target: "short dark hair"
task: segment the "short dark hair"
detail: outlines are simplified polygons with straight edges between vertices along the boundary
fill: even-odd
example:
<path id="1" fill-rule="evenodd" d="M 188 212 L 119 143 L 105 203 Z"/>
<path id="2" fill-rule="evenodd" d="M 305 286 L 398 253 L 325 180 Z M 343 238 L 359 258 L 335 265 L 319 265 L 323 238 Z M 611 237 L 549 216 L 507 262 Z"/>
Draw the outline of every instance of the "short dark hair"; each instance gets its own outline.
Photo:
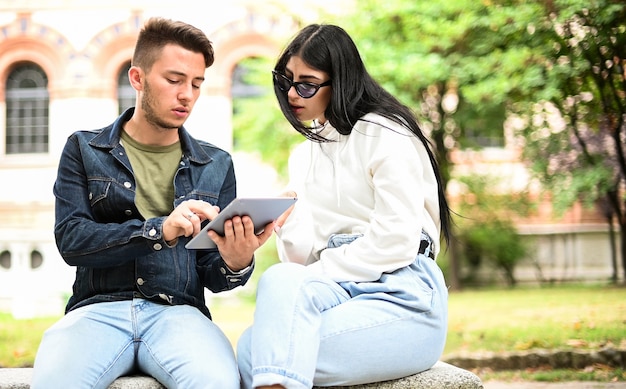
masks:
<path id="1" fill-rule="evenodd" d="M 147 20 L 140 32 L 136 44 L 134 53 L 131 64 L 142 68 L 148 72 L 160 54 L 162 48 L 168 44 L 173 44 L 178 45 L 188 50 L 202 54 L 204 58 L 206 68 L 210 67 L 214 61 L 214 51 L 211 42 L 203 31 L 189 24 L 182 22 L 158 17 L 154 17 Z"/>

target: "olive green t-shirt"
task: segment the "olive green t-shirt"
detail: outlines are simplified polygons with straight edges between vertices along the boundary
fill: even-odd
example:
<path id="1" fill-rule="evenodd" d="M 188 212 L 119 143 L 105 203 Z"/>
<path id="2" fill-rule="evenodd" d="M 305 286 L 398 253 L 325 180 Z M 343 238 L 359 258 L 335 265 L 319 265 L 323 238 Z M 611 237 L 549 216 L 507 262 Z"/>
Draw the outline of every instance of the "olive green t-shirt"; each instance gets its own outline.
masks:
<path id="1" fill-rule="evenodd" d="M 136 188 L 135 203 L 139 211 L 144 218 L 156 217 L 169 215 L 173 209 L 173 205 L 175 194 L 173 180 L 181 159 L 182 153 L 180 141 L 168 146 L 154 146 L 142 144 L 131 138 L 126 132 L 122 131 L 121 138 L 133 169 L 136 181 Z"/>

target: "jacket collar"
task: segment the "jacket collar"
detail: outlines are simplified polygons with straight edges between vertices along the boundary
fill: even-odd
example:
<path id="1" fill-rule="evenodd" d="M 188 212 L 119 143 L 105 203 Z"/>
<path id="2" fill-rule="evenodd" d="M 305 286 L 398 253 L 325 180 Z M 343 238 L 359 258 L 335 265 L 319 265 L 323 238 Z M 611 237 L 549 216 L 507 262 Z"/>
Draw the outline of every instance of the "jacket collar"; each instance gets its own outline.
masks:
<path id="1" fill-rule="evenodd" d="M 116 119 L 114 123 L 102 129 L 100 133 L 93 138 L 89 143 L 91 146 L 99 148 L 112 149 L 119 146 L 121 133 L 124 123 L 130 120 L 134 112 L 134 107 L 129 108 Z M 211 161 L 211 157 L 206 152 L 199 142 L 190 135 L 182 125 L 179 129 L 179 137 L 184 155 L 189 157 L 190 160 L 199 164 L 205 164 Z"/>

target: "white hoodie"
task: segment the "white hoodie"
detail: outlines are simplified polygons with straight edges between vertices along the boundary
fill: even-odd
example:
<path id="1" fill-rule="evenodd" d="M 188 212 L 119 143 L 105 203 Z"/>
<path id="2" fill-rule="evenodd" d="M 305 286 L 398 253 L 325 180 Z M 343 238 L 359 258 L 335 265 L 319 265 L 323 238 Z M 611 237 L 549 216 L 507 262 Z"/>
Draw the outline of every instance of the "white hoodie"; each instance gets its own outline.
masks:
<path id="1" fill-rule="evenodd" d="M 320 134 L 336 142 L 321 143 L 306 141 L 295 148 L 289 159 L 290 190 L 296 191 L 299 199 L 293 211 L 277 235 L 278 257 L 284 262 L 294 262 L 307 265 L 310 270 L 330 277 L 337 282 L 346 281 L 373 281 L 379 279 L 383 272 L 390 272 L 414 262 L 419 248 L 422 229 L 428 233 L 435 243 L 435 255 L 439 250 L 439 231 L 440 227 L 437 182 L 425 148 L 421 141 L 404 127 L 377 114 L 368 114 L 358 121 L 349 136 L 340 135 L 328 122 Z M 352 243 L 335 248 L 327 248 L 329 236 L 339 234 L 363 234 Z"/>

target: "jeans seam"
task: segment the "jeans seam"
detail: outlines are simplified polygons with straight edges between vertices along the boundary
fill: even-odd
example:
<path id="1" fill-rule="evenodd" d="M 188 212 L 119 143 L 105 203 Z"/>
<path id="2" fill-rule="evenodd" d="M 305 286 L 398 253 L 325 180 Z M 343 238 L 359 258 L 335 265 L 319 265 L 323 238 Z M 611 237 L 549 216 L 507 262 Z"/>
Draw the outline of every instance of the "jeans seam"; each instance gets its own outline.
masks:
<path id="1" fill-rule="evenodd" d="M 125 346 L 120 349 L 120 353 L 119 351 L 116 356 L 108 365 L 108 366 L 97 379 L 94 384 L 94 387 L 98 387 L 97 386 L 106 375 L 110 372 L 112 367 L 114 366 L 124 353 L 125 349 L 126 351 L 130 345 L 134 343 L 134 340 L 131 339 Z"/>
<path id="2" fill-rule="evenodd" d="M 337 331 L 331 334 L 327 334 L 326 336 L 320 336 L 320 340 L 324 340 L 329 339 L 333 337 L 347 333 L 358 331 L 364 329 L 374 328 L 396 322 L 407 320 L 412 320 L 414 315 L 406 315 L 404 316 L 399 316 L 389 320 L 381 321 L 368 325 L 362 325 L 358 327 L 347 328 L 343 328 L 341 331 Z M 427 314 L 427 312 L 421 312 L 417 315 Z"/>

